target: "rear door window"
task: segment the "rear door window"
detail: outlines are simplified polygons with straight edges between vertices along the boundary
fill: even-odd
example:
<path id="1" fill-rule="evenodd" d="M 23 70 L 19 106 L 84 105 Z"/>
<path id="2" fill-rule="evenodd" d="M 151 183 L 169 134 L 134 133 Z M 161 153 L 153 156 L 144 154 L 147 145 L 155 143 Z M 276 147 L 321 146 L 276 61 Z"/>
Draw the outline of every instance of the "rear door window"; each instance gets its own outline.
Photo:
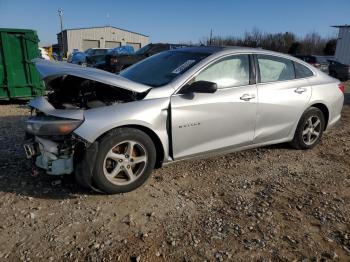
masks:
<path id="1" fill-rule="evenodd" d="M 257 55 L 258 64 L 260 72 L 260 82 L 262 83 L 280 81 L 290 80 L 295 79 L 295 74 L 293 62 L 291 60 L 279 57 L 268 55 Z"/>

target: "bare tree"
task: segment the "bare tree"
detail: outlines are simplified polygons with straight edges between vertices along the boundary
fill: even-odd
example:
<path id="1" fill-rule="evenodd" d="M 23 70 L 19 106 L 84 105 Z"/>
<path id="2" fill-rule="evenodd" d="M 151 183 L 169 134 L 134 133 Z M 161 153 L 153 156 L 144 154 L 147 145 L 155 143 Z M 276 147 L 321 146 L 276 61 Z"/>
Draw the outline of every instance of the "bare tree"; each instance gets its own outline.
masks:
<path id="1" fill-rule="evenodd" d="M 323 54 L 327 43 L 330 39 L 323 38 L 316 32 L 311 32 L 303 37 L 298 37 L 293 33 L 289 32 L 279 33 L 266 33 L 254 27 L 253 30 L 249 32 L 245 32 L 244 36 L 240 37 L 228 36 L 229 37 L 215 36 L 211 37 L 211 40 L 205 37 L 200 40 L 200 44 L 205 45 L 234 46 L 241 46 L 259 48 L 263 48 L 269 50 L 293 54 Z"/>

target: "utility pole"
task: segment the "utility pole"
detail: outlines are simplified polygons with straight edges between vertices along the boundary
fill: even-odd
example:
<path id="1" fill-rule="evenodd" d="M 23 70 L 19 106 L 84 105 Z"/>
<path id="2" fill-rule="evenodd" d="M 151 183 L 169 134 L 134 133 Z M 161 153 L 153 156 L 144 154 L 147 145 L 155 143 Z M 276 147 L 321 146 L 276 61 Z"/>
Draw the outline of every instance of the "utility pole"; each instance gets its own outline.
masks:
<path id="1" fill-rule="evenodd" d="M 212 28 L 210 32 L 209 45 L 212 45 Z"/>
<path id="2" fill-rule="evenodd" d="M 60 18 L 60 22 L 61 36 L 61 55 L 63 59 L 64 51 L 64 41 L 63 37 L 64 39 L 63 28 L 63 9 L 59 8 L 61 9 L 58 9 L 58 13 Z"/>
<path id="3" fill-rule="evenodd" d="M 107 26 L 110 26 L 110 14 L 108 13 L 106 14 L 107 22 Z"/>

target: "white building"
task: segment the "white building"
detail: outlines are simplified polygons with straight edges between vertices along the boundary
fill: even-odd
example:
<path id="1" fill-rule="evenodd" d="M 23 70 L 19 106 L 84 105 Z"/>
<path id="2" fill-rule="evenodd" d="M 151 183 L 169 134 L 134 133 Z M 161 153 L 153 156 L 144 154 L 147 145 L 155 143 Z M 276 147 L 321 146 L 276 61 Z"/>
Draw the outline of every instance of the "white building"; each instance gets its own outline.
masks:
<path id="1" fill-rule="evenodd" d="M 83 51 L 89 48 L 112 48 L 124 45 L 130 45 L 134 47 L 135 51 L 140 48 L 149 43 L 149 36 L 134 32 L 110 26 L 106 26 L 102 27 L 81 28 L 73 29 L 67 29 L 57 34 L 58 43 L 61 48 L 62 44 L 61 39 L 63 35 L 63 47 L 64 53 L 71 54 L 74 48 Z"/>
<path id="2" fill-rule="evenodd" d="M 350 64 L 350 25 L 341 25 L 337 26 L 332 26 L 338 28 L 339 28 L 339 32 L 337 42 L 335 55 L 335 59 L 339 62 L 345 64 Z"/>

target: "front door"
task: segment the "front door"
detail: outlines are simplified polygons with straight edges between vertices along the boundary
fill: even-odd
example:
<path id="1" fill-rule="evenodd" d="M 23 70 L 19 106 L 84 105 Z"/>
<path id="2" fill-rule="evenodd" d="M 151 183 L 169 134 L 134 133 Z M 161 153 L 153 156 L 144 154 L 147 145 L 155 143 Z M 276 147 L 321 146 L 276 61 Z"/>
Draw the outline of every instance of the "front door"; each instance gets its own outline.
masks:
<path id="1" fill-rule="evenodd" d="M 250 64 L 248 55 L 236 55 L 224 58 L 212 64 L 202 71 L 189 82 L 200 81 L 209 81 L 217 83 L 219 89 L 214 93 L 204 93 L 176 94 L 171 97 L 171 119 L 173 154 L 175 160 L 185 157 L 192 156 L 202 153 L 233 147 L 238 147 L 251 144 L 254 137 L 254 133 L 257 104 L 257 92 L 255 84 L 250 84 Z"/>

